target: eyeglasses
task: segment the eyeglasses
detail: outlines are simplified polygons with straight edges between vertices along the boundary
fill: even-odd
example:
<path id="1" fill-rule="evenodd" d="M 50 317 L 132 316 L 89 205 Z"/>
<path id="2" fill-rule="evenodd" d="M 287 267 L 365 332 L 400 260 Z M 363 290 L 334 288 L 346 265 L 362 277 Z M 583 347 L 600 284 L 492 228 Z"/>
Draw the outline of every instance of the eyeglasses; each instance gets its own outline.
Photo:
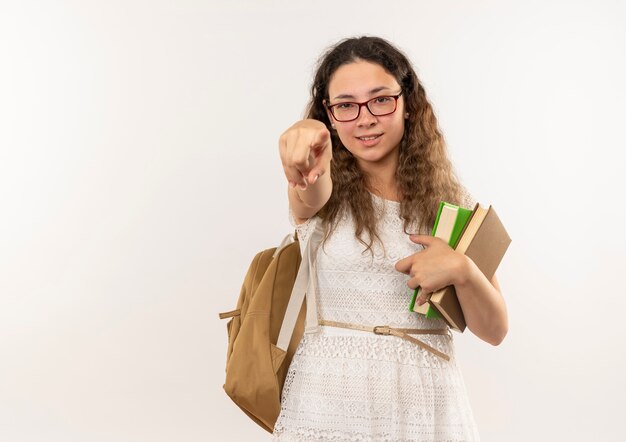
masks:
<path id="1" fill-rule="evenodd" d="M 398 94 L 389 96 L 379 96 L 371 99 L 365 102 L 358 103 L 356 102 L 343 102 L 331 105 L 327 105 L 327 108 L 338 122 L 347 122 L 355 120 L 359 117 L 361 108 L 365 105 L 373 116 L 383 116 L 391 114 L 396 111 L 398 98 L 402 95 L 402 91 Z"/>

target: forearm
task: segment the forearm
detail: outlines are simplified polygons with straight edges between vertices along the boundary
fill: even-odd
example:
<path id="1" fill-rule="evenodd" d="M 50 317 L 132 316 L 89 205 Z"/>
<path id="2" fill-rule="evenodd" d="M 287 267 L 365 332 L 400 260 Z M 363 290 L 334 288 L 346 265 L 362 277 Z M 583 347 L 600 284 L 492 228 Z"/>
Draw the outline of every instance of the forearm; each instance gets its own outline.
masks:
<path id="1" fill-rule="evenodd" d="M 494 283 L 488 280 L 476 265 L 470 258 L 463 256 L 461 263 L 461 270 L 457 273 L 458 278 L 454 283 L 456 293 L 464 313 L 467 326 L 473 333 L 481 339 L 493 345 L 500 344 L 508 332 L 508 317 L 505 302 L 500 292 L 498 284 L 494 276 Z"/>
<path id="2" fill-rule="evenodd" d="M 305 190 L 295 187 L 288 187 L 288 195 L 290 206 L 295 216 L 299 218 L 306 219 L 313 216 L 326 204 L 330 197 L 332 192 L 332 181 L 329 173 L 325 173 L 317 179 L 315 183 L 309 184 Z"/>

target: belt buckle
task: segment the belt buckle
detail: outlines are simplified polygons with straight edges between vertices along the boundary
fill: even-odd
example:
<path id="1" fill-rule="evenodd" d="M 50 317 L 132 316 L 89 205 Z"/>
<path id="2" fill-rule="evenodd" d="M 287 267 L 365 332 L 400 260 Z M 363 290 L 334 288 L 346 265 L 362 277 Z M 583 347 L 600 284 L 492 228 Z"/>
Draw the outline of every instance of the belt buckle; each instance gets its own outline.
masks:
<path id="1" fill-rule="evenodd" d="M 383 326 L 374 326 L 373 329 L 373 333 L 380 335 L 390 335 L 391 330 L 389 326 L 387 325 Z"/>

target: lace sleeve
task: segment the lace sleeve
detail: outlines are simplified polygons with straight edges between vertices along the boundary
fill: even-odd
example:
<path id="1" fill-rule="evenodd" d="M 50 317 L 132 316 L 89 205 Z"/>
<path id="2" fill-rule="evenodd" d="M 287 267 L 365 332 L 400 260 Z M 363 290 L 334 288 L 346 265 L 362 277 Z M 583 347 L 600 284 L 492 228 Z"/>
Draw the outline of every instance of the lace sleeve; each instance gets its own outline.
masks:
<path id="1" fill-rule="evenodd" d="M 470 209 L 474 209 L 475 205 L 476 205 L 477 201 L 471 193 L 463 186 L 462 187 L 460 201 L 459 205 L 462 207 Z"/>
<path id="2" fill-rule="evenodd" d="M 297 233 L 298 238 L 301 244 L 305 243 L 308 239 L 313 230 L 314 225 L 313 221 L 317 216 L 312 217 L 308 219 L 308 220 L 301 224 L 296 224 L 295 217 L 290 206 L 289 208 L 289 219 L 290 223 L 295 229 Z"/>

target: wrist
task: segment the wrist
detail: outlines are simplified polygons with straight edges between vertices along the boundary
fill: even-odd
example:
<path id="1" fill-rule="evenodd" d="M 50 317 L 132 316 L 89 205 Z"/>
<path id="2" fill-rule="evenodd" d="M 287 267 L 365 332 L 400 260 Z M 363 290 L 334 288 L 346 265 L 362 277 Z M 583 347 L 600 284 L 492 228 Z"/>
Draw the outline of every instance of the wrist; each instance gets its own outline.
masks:
<path id="1" fill-rule="evenodd" d="M 310 184 L 304 189 L 297 187 L 289 187 L 289 192 L 293 194 L 293 198 L 299 206 L 304 206 L 307 212 L 317 213 L 326 203 L 330 197 L 332 192 L 332 181 L 329 173 L 324 173 L 315 182 Z"/>
<path id="2" fill-rule="evenodd" d="M 474 264 L 472 260 L 468 257 L 462 253 L 458 253 L 456 268 L 454 275 L 453 285 L 456 287 L 460 287 L 465 285 L 469 282 L 473 268 Z"/>

